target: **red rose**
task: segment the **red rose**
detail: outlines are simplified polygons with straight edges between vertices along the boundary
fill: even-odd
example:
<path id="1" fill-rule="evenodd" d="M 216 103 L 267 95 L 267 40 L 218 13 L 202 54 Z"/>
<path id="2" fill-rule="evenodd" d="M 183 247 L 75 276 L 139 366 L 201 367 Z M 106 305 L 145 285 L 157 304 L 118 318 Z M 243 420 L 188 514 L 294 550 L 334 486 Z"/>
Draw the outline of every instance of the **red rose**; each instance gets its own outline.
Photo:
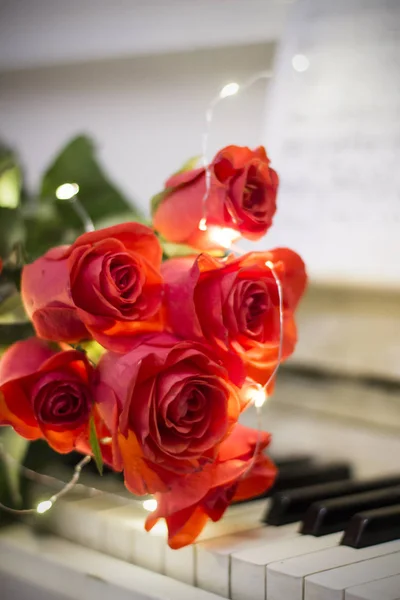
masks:
<path id="1" fill-rule="evenodd" d="M 162 252 L 156 236 L 148 227 L 137 223 L 125 223 L 120 225 L 81 235 L 71 246 L 54 248 L 33 263 L 24 267 L 22 275 L 22 295 L 25 307 L 32 320 L 38 336 L 49 340 L 75 342 L 92 336 L 104 347 L 123 352 L 129 345 L 130 338 L 140 330 L 148 331 L 161 328 L 157 315 L 160 307 L 162 287 L 159 270 Z"/>
<path id="2" fill-rule="evenodd" d="M 89 417 L 92 411 L 93 396 L 92 391 L 93 370 L 83 353 L 74 350 L 55 352 L 44 342 L 35 338 L 15 343 L 5 352 L 0 362 L 0 425 L 11 425 L 22 437 L 32 440 L 43 438 L 58 452 L 68 453 L 82 444 L 87 447 Z"/>
<path id="3" fill-rule="evenodd" d="M 278 174 L 269 166 L 270 162 L 263 147 L 258 147 L 253 151 L 246 147 L 229 146 L 217 153 L 210 166 L 210 189 L 205 208 L 203 204 L 206 189 L 205 178 L 205 167 L 176 174 L 167 181 L 161 201 L 156 209 L 153 220 L 155 229 L 171 242 L 188 244 L 194 247 L 203 248 L 210 247 L 209 232 L 201 232 L 198 227 L 200 219 L 207 216 L 207 224 L 230 228 L 236 230 L 247 239 L 256 240 L 262 237 L 271 226 L 276 207 L 276 198 L 278 183 Z"/>
<path id="4" fill-rule="evenodd" d="M 170 547 L 176 549 L 192 543 L 201 532 L 208 520 L 218 521 L 232 501 L 244 500 L 262 494 L 273 485 L 277 471 L 272 461 L 261 452 L 270 443 L 270 434 L 261 432 L 237 424 L 228 438 L 222 443 L 216 460 L 199 471 L 182 477 L 176 481 L 168 492 L 161 494 L 156 494 L 157 508 L 146 520 L 146 530 L 150 530 L 160 518 L 165 518 L 168 529 L 168 542 Z M 257 457 L 253 457 L 258 445 Z"/>
<path id="5" fill-rule="evenodd" d="M 280 335 L 279 298 L 276 282 L 270 269 L 265 263 L 269 261 L 274 265 L 274 269 L 282 284 L 284 328 L 283 359 L 293 352 L 297 338 L 294 311 L 305 289 L 306 277 L 304 263 L 296 253 L 288 249 L 276 249 L 269 252 L 253 252 L 238 258 L 231 256 L 226 260 L 217 259 L 203 253 L 195 260 L 187 258 L 167 260 L 162 267 L 165 285 L 166 320 L 173 332 L 182 338 L 205 339 L 215 347 L 238 354 L 247 366 L 247 376 L 262 384 L 266 383 L 277 362 Z"/>
<path id="6" fill-rule="evenodd" d="M 125 355 L 107 354 L 102 357 L 98 366 L 99 378 L 96 391 L 97 405 L 109 429 L 113 432 L 114 446 L 120 453 L 120 466 L 125 472 L 125 483 L 131 492 L 137 494 L 152 493 L 166 490 L 172 481 L 183 474 L 197 470 L 214 459 L 220 443 L 230 432 L 237 420 L 242 407 L 237 388 L 231 383 L 226 366 L 221 363 L 206 346 L 188 341 L 181 341 L 166 334 L 136 340 L 138 346 Z M 241 386 L 244 377 L 241 361 L 232 361 L 230 377 Z"/>

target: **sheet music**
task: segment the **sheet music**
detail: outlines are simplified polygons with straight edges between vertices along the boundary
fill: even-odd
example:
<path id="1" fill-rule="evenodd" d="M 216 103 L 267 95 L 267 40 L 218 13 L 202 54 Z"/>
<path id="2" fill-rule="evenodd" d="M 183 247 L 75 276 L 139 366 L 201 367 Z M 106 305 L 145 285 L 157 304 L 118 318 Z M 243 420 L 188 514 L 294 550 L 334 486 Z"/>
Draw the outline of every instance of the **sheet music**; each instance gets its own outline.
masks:
<path id="1" fill-rule="evenodd" d="M 276 70 L 269 94 L 266 133 L 264 142 L 281 179 L 278 208 L 273 228 L 259 244 L 259 248 L 288 245 L 301 253 L 306 260 L 310 274 L 316 280 L 335 280 L 400 286 L 400 0 L 298 0 L 277 59 Z M 300 53 L 309 59 L 309 69 L 297 73 L 292 66 L 292 57 Z"/>

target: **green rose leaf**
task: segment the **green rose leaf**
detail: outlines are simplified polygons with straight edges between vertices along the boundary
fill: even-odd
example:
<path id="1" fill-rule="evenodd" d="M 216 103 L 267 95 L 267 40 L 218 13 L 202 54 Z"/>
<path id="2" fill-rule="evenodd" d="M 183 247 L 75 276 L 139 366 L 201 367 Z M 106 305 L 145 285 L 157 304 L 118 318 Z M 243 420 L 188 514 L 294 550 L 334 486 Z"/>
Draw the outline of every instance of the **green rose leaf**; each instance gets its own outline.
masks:
<path id="1" fill-rule="evenodd" d="M 97 435 L 96 428 L 93 416 L 90 419 L 90 423 L 89 428 L 90 426 L 89 439 L 90 445 L 92 450 L 95 462 L 100 475 L 104 474 L 103 473 L 103 460 L 100 447 L 99 441 Z"/>
<path id="2" fill-rule="evenodd" d="M 173 174 L 176 175 L 189 171 L 196 169 L 201 158 L 201 156 L 199 155 L 197 156 L 192 157 L 185 162 L 178 171 L 177 171 Z"/>
<path id="3" fill-rule="evenodd" d="M 55 195 L 57 188 L 66 183 L 75 183 L 79 185 L 78 199 L 97 227 L 98 222 L 109 217 L 130 212 L 132 221 L 140 216 L 140 211 L 124 197 L 122 193 L 107 177 L 97 159 L 94 144 L 88 137 L 78 136 L 65 146 L 44 175 L 41 188 L 40 195 L 42 202 L 56 202 L 57 211 L 61 216 L 65 225 L 74 228 L 82 228 L 82 223 L 68 200 L 56 200 Z"/>

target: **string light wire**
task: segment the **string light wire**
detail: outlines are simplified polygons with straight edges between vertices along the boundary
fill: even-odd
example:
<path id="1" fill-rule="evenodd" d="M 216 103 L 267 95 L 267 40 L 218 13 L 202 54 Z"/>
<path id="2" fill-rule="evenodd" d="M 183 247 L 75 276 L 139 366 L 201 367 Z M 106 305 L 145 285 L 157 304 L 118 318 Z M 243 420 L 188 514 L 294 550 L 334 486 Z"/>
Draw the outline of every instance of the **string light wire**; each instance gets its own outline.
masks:
<path id="1" fill-rule="evenodd" d="M 259 454 L 261 443 L 261 434 L 263 430 L 263 416 L 262 409 L 268 396 L 268 387 L 276 376 L 282 361 L 283 352 L 284 330 L 283 290 L 281 282 L 276 272 L 275 267 L 271 261 L 266 261 L 266 265 L 270 270 L 274 278 L 277 287 L 279 312 L 279 337 L 277 357 L 275 366 L 266 383 L 262 386 L 259 384 L 252 384 L 253 394 L 250 393 L 250 402 L 253 402 L 256 412 L 257 428 L 258 434 L 251 462 L 245 470 L 241 477 L 242 480 L 248 475 L 253 468 L 255 464 Z M 241 254 L 243 254 L 242 250 L 236 248 Z"/>
<path id="2" fill-rule="evenodd" d="M 225 85 L 215 97 L 210 102 L 205 113 L 205 128 L 202 137 L 202 162 L 205 169 L 205 192 L 202 201 L 202 215 L 198 226 L 201 231 L 207 231 L 206 203 L 210 192 L 211 182 L 211 168 L 208 153 L 209 138 L 215 109 L 220 102 L 241 92 L 245 91 L 255 83 L 263 79 L 270 79 L 272 76 L 272 71 L 262 71 L 255 74 L 242 84 L 234 82 Z M 230 216 L 234 219 L 234 215 Z"/>
<path id="3" fill-rule="evenodd" d="M 82 469 L 91 461 L 91 456 L 87 455 L 80 460 L 75 467 L 71 478 L 66 484 L 58 479 L 34 471 L 18 463 L 10 454 L 6 452 L 0 441 L 0 455 L 5 462 L 12 463 L 28 478 L 37 482 L 46 483 L 46 485 L 62 485 L 61 490 L 46 500 L 41 501 L 35 508 L 21 509 L 17 509 L 7 506 L 0 502 L 0 508 L 9 513 L 14 514 L 43 514 L 52 508 L 58 499 L 62 497 L 73 489 L 79 481 Z M 85 232 L 91 232 L 95 230 L 94 224 L 90 216 L 78 198 L 79 186 L 77 183 L 64 183 L 55 190 L 55 195 L 58 200 L 63 201 L 68 201 L 81 221 L 84 228 Z"/>
<path id="4" fill-rule="evenodd" d="M 90 216 L 81 202 L 80 202 L 78 194 L 80 189 L 78 183 L 65 183 L 57 187 L 55 191 L 56 198 L 61 201 L 68 201 L 81 221 L 84 228 L 85 232 L 91 232 L 95 230 L 94 224 Z"/>
<path id="5" fill-rule="evenodd" d="M 205 114 L 206 127 L 202 136 L 202 160 L 205 170 L 205 191 L 202 201 L 202 217 L 199 223 L 199 230 L 207 231 L 206 203 L 210 192 L 211 182 L 211 170 L 208 155 L 208 144 L 215 108 L 223 100 L 247 89 L 257 82 L 263 79 L 269 79 L 272 75 L 272 71 L 263 71 L 255 74 L 241 85 L 235 82 L 228 84 L 210 101 Z M 0 503 L 0 508 L 12 514 L 42 514 L 51 509 L 58 500 L 78 485 L 82 469 L 92 460 L 89 455 L 83 457 L 75 467 L 71 479 L 66 483 L 54 477 L 33 471 L 15 461 L 11 455 L 6 453 L 0 442 L 0 455 L 7 461 L 14 461 L 26 477 L 50 485 L 62 485 L 61 490 L 46 500 L 41 501 L 36 508 L 22 509 L 15 509 Z M 276 376 L 282 360 L 283 344 L 283 294 L 281 282 L 272 263 L 267 260 L 266 265 L 270 270 L 273 276 L 277 287 L 279 302 L 279 342 L 276 366 L 263 386 L 255 383 L 252 399 L 256 409 L 258 436 L 251 462 L 242 475 L 242 478 L 246 477 L 253 467 L 257 459 L 261 443 L 262 421 L 262 408 L 267 398 L 268 387 Z M 96 230 L 90 216 L 79 200 L 78 196 L 79 188 L 78 184 L 71 184 L 67 183 L 57 187 L 56 196 L 59 200 L 68 200 L 83 224 L 86 233 Z M 228 227 L 224 238 L 227 247 L 238 254 L 245 254 L 242 250 L 232 244 L 234 237 Z M 153 511 L 156 507 L 156 499 L 140 501 L 141 506 L 146 510 Z M 106 493 L 96 488 L 90 488 L 82 486 L 89 494 Z"/>
<path id="6" fill-rule="evenodd" d="M 60 491 L 53 495 L 48 499 L 40 502 L 35 508 L 23 509 L 15 509 L 0 503 L 0 508 L 12 514 L 42 514 L 46 512 L 63 496 L 73 489 L 78 482 L 83 468 L 91 461 L 91 457 L 88 455 L 82 458 L 75 467 L 71 479 L 63 485 Z M 57 486 L 64 484 L 60 480 L 32 470 L 18 463 L 10 454 L 6 453 L 2 445 L 0 445 L 0 454 L 7 463 L 13 462 L 27 477 L 36 481 L 52 485 L 56 484 Z"/>

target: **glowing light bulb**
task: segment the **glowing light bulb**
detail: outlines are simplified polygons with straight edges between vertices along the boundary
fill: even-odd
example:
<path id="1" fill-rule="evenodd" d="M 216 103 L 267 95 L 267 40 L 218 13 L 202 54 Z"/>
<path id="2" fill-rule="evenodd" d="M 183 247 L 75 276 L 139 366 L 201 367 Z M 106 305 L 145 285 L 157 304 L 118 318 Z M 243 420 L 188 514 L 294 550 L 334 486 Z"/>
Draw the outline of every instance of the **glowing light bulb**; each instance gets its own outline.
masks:
<path id="1" fill-rule="evenodd" d="M 219 97 L 222 99 L 237 94 L 240 88 L 239 84 L 235 82 L 231 82 L 223 87 L 220 92 Z"/>
<path id="2" fill-rule="evenodd" d="M 108 445 L 112 443 L 112 437 L 105 437 L 100 439 L 101 444 Z"/>
<path id="3" fill-rule="evenodd" d="M 156 499 L 152 498 L 153 499 L 148 499 L 143 501 L 143 507 L 146 511 L 153 512 L 157 509 L 158 504 Z"/>
<path id="4" fill-rule="evenodd" d="M 265 388 L 259 388 L 256 389 L 252 392 L 251 397 L 255 407 L 257 408 L 261 408 L 264 404 L 267 399 L 267 394 Z"/>
<path id="5" fill-rule="evenodd" d="M 38 514 L 42 514 L 48 511 L 52 507 L 53 503 L 51 500 L 45 500 L 47 501 L 43 501 L 38 504 L 36 510 Z"/>
<path id="6" fill-rule="evenodd" d="M 306 71 L 309 67 L 310 66 L 310 62 L 308 58 L 304 55 L 300 54 L 296 54 L 292 59 L 292 65 L 294 69 L 298 72 L 302 72 Z"/>
<path id="7" fill-rule="evenodd" d="M 75 196 L 79 191 L 79 185 L 76 183 L 64 183 L 57 188 L 55 192 L 57 199 L 62 200 L 69 200 Z"/>
<path id="8" fill-rule="evenodd" d="M 227 249 L 231 247 L 232 243 L 240 237 L 240 235 L 237 231 L 230 228 L 213 226 L 209 228 L 209 236 L 212 241 L 221 246 Z"/>
<path id="9" fill-rule="evenodd" d="M 204 217 L 200 219 L 198 226 L 199 230 L 204 231 L 208 230 L 207 229 L 207 227 L 206 218 Z"/>

